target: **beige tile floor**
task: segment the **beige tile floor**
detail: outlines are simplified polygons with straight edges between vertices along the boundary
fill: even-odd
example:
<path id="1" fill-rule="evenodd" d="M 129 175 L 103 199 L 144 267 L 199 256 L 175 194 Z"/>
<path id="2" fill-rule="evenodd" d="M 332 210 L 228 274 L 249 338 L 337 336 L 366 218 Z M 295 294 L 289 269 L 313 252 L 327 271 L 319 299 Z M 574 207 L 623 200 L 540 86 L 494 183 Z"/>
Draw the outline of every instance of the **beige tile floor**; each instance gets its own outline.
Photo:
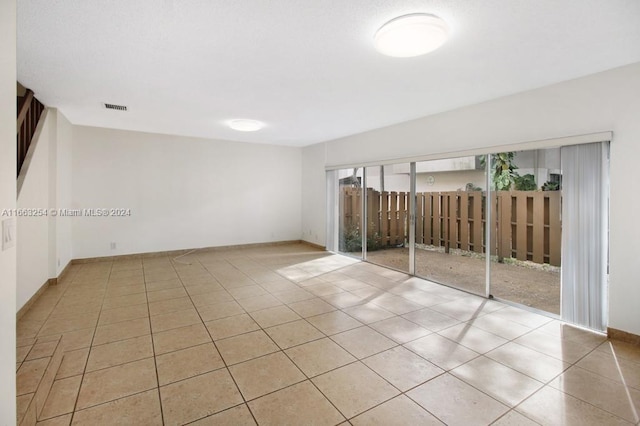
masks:
<path id="1" fill-rule="evenodd" d="M 39 425 L 101 424 L 162 425 L 287 425 L 385 425 L 448 424 L 452 425 L 637 424 L 640 420 L 640 349 L 574 328 L 552 319 L 352 259 L 319 251 L 299 243 L 268 247 L 196 252 L 182 258 L 158 257 L 74 265 L 64 281 L 48 290 L 18 324 L 18 403 L 21 408 L 28 402 L 53 350 L 52 340 L 64 335 L 66 353 L 41 416 Z"/>

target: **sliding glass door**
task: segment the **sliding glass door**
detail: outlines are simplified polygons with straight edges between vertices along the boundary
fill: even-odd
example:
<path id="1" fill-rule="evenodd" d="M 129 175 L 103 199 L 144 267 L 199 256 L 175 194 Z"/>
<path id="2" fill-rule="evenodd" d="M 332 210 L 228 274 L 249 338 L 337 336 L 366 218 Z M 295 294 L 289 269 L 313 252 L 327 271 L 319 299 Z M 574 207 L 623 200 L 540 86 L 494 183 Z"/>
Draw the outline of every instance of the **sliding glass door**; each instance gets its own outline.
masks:
<path id="1" fill-rule="evenodd" d="M 411 186 L 410 163 L 366 167 L 366 249 L 366 260 L 376 264 L 405 272 L 410 272 L 409 266 L 410 254 L 409 242 L 410 238 L 410 192 Z"/>
<path id="2" fill-rule="evenodd" d="M 416 220 L 415 271 L 416 275 L 435 282 L 483 295 L 486 287 L 485 282 L 484 237 L 485 233 L 484 222 L 484 204 L 486 181 L 483 161 L 479 155 L 441 160 L 425 161 L 416 163 Z"/>
<path id="3" fill-rule="evenodd" d="M 491 199 L 492 218 L 491 229 L 491 261 L 490 274 L 491 294 L 495 297 L 558 315 L 560 314 L 560 284 L 562 220 L 561 209 L 561 192 L 562 172 L 560 162 L 560 148 L 495 153 L 491 156 L 490 183 L 493 193 Z"/>
<path id="4" fill-rule="evenodd" d="M 362 189 L 363 173 L 363 168 L 354 168 L 352 169 L 342 169 L 337 171 L 338 182 L 337 185 L 337 203 L 338 207 L 337 218 L 337 243 L 338 251 L 344 254 L 362 259 L 363 250 L 362 245 L 363 240 L 362 235 L 363 193 Z"/>
<path id="5" fill-rule="evenodd" d="M 341 170 L 337 170 L 337 233 L 334 237 L 340 252 L 469 292 L 530 307 L 588 327 L 602 330 L 606 322 L 608 199 L 608 142 L 522 151 L 497 152 L 492 154 Z"/>

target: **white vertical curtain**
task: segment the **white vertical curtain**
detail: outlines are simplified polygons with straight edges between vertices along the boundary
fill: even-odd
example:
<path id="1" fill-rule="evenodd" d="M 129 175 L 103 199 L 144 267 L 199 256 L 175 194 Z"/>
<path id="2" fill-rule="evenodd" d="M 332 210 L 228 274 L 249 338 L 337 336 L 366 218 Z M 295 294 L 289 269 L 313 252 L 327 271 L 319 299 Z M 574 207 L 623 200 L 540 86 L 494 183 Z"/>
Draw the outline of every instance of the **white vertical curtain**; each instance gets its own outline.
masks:
<path id="1" fill-rule="evenodd" d="M 604 331 L 607 327 L 608 261 L 608 192 L 609 184 L 608 161 L 608 142 L 578 145 L 561 147 L 562 189 L 562 267 L 561 316 L 563 320 L 592 329 Z"/>

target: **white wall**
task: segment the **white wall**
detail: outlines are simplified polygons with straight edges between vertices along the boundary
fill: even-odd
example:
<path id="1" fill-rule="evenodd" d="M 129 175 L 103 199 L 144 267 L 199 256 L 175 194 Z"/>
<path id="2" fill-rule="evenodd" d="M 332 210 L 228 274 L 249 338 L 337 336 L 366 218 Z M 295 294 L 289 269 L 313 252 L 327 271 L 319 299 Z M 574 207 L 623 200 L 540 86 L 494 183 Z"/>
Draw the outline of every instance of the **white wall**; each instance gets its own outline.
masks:
<path id="1" fill-rule="evenodd" d="M 56 167 L 56 182 L 55 207 L 59 209 L 64 208 L 69 208 L 72 204 L 72 155 L 71 151 L 72 147 L 73 127 L 63 114 L 57 110 Z M 55 277 L 59 275 L 72 259 L 72 218 L 57 216 L 55 234 L 56 254 L 53 258 L 55 269 Z"/>
<path id="2" fill-rule="evenodd" d="M 463 151 L 524 142 L 606 131 L 614 131 L 611 152 L 610 300 L 610 327 L 640 335 L 640 311 L 637 304 L 640 299 L 640 281 L 637 276 L 637 255 L 640 251 L 640 228 L 637 221 L 637 213 L 640 209 L 640 198 L 633 196 L 637 191 L 636 179 L 632 178 L 640 153 L 640 64 L 634 64 L 605 72 L 432 116 L 333 141 L 326 143 L 327 165 L 340 165 Z M 310 194 L 317 194 L 316 204 L 324 196 L 321 185 L 313 180 L 302 184 Z M 325 225 L 317 223 L 309 226 L 321 228 Z M 306 151 L 320 149 L 309 146 Z"/>
<path id="3" fill-rule="evenodd" d="M 192 138 L 88 127 L 74 126 L 72 153 L 72 208 L 122 208 L 131 210 L 130 217 L 72 217 L 73 258 L 83 258 L 136 253 L 301 239 L 301 148 L 295 148 Z M 117 249 L 110 249 L 112 241 Z"/>
<path id="4" fill-rule="evenodd" d="M 17 308 L 22 307 L 43 285 L 50 277 L 50 259 L 49 255 L 51 250 L 50 227 L 52 221 L 49 216 L 18 216 L 17 221 L 17 231 L 18 235 L 17 246 Z M 51 182 L 50 155 L 49 151 L 55 149 L 56 125 L 55 115 L 46 110 L 40 123 L 41 129 L 35 136 L 31 144 L 28 156 L 21 173 L 25 173 L 24 181 L 17 199 L 17 208 L 22 209 L 41 209 L 48 212 L 50 206 Z"/>
<path id="5" fill-rule="evenodd" d="M 71 205 L 71 154 L 72 126 L 62 114 L 55 109 L 49 108 L 42 115 L 38 129 L 31 144 L 27 160 L 23 168 L 24 180 L 17 199 L 17 207 L 23 209 L 47 209 L 47 216 L 32 217 L 23 216 L 16 218 L 19 237 L 17 243 L 17 308 L 19 309 L 36 293 L 49 278 L 56 278 L 72 259 L 71 218 L 52 215 L 52 211 Z"/>
<path id="6" fill-rule="evenodd" d="M 326 244 L 326 175 L 324 170 L 325 158 L 325 148 L 323 144 L 318 144 L 304 149 L 302 155 L 302 180 L 306 185 L 301 186 L 302 194 L 302 239 L 309 242 L 323 246 Z"/>
<path id="7" fill-rule="evenodd" d="M 16 0 L 2 0 L 0 4 L 0 105 L 0 152 L 0 209 L 15 209 L 16 205 L 16 16 Z M 0 425 L 11 426 L 16 424 L 15 353 L 16 329 L 16 247 L 0 252 L 0 343 L 0 391 Z"/>

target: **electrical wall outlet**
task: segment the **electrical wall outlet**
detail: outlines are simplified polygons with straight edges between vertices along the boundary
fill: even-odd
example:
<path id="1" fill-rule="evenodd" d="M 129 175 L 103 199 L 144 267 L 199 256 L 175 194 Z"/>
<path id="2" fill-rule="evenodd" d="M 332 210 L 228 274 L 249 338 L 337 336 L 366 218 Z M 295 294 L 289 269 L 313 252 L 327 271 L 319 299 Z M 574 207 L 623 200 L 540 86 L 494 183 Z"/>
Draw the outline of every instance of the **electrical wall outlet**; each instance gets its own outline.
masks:
<path id="1" fill-rule="evenodd" d="M 115 250 L 117 247 L 116 242 L 111 242 L 110 244 L 110 248 L 111 250 Z"/>
<path id="2" fill-rule="evenodd" d="M 3 251 L 7 249 L 15 246 L 16 230 L 16 225 L 15 218 L 8 218 L 2 221 L 2 249 Z"/>

